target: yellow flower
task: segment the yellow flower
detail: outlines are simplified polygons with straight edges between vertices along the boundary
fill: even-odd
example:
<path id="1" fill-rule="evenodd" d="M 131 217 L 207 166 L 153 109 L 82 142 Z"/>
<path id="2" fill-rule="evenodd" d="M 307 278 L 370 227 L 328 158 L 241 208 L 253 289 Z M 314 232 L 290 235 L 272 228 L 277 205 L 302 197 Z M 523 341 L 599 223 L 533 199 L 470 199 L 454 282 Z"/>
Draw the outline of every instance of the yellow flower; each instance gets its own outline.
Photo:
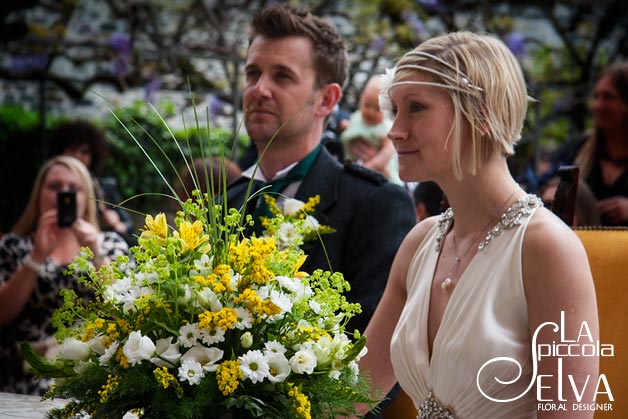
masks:
<path id="1" fill-rule="evenodd" d="M 216 376 L 219 389 L 225 397 L 236 391 L 239 385 L 239 381 L 243 379 L 243 374 L 240 368 L 240 360 L 228 360 L 219 365 L 216 371 Z"/>
<path id="2" fill-rule="evenodd" d="M 181 221 L 179 228 L 180 232 L 174 232 L 174 235 L 180 239 L 182 246 L 182 251 L 185 252 L 189 250 L 193 250 L 202 243 L 208 240 L 208 236 L 203 234 L 203 223 L 198 220 L 193 223 L 186 221 Z"/>
<path id="3" fill-rule="evenodd" d="M 153 219 L 152 215 L 147 215 L 145 219 L 145 226 L 140 237 L 143 239 L 149 239 L 156 236 L 162 238 L 166 238 L 168 233 L 168 228 L 165 215 L 166 214 L 160 213 Z"/>
<path id="4" fill-rule="evenodd" d="M 292 406 L 295 412 L 295 417 L 302 419 L 311 419 L 311 404 L 309 400 L 306 395 L 301 392 L 298 387 L 290 383 L 288 383 L 289 390 L 288 393 L 292 400 Z"/>
<path id="5" fill-rule="evenodd" d="M 178 397 L 183 397 L 183 389 L 179 383 L 176 377 L 168 371 L 167 367 L 163 367 L 157 368 L 153 371 L 155 378 L 161 385 L 164 389 L 166 389 L 173 386 Z"/>
<path id="6" fill-rule="evenodd" d="M 105 403 L 110 396 L 116 391 L 119 386 L 119 380 L 115 375 L 109 374 L 106 384 L 102 386 L 101 390 L 97 392 L 100 396 L 100 402 Z"/>

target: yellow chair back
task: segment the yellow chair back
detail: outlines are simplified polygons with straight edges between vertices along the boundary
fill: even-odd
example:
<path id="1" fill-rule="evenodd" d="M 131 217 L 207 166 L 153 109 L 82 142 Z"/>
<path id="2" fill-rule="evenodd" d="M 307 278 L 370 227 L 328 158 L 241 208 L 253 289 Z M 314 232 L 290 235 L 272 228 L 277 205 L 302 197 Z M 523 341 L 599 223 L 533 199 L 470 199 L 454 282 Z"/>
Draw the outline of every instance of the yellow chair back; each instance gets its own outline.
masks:
<path id="1" fill-rule="evenodd" d="M 600 374 L 605 374 L 614 399 L 611 411 L 596 410 L 595 418 L 628 418 L 628 235 L 628 228 L 578 227 L 574 229 L 586 250 L 595 284 L 600 326 L 600 343 L 614 345 L 614 357 L 600 357 Z M 609 400 L 606 395 L 600 395 L 597 403 L 605 403 Z M 600 391 L 605 391 L 604 387 L 600 387 Z"/>

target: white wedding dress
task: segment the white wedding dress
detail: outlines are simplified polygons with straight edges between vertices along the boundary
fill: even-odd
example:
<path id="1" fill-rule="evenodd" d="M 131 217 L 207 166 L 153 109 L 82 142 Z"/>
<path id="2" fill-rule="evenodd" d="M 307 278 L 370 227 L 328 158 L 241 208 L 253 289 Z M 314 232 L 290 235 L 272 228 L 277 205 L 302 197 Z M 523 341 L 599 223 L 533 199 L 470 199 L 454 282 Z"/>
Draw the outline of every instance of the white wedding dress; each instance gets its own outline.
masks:
<path id="1" fill-rule="evenodd" d="M 397 380 L 419 409 L 421 418 L 448 418 L 446 414 L 433 412 L 440 407 L 447 408 L 456 419 L 536 418 L 535 387 L 526 392 L 532 378 L 531 341 L 527 317 L 527 307 L 522 278 L 522 245 L 527 223 L 541 203 L 534 195 L 528 195 L 518 200 L 506 214 L 506 223 L 500 223 L 497 232 L 481 251 L 477 252 L 453 290 L 433 344 L 433 354 L 430 362 L 427 336 L 428 313 L 431 285 L 439 253 L 437 249 L 438 238 L 449 229 L 453 213 L 449 209 L 428 234 L 414 256 L 409 268 L 407 280 L 407 302 L 395 329 L 391 343 L 392 362 Z M 522 367 L 521 376 L 513 384 L 501 384 L 496 380 L 511 381 L 520 375 L 517 363 Z M 496 357 L 509 357 L 516 361 L 489 362 Z M 507 400 L 522 396 L 510 402 L 492 401 L 481 393 L 480 388 L 492 399 Z M 477 380 L 478 372 L 487 363 Z"/>

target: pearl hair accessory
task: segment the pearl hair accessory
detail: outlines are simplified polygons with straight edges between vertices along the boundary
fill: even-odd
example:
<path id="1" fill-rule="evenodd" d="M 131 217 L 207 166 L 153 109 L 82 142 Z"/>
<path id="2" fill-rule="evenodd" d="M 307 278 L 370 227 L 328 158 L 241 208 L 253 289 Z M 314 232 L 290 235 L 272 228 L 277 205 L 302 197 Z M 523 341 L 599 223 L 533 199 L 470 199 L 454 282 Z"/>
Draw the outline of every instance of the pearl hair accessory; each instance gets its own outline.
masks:
<path id="1" fill-rule="evenodd" d="M 401 85 L 425 85 L 439 87 L 473 95 L 477 95 L 484 90 L 480 87 L 475 85 L 464 72 L 442 59 L 432 54 L 422 51 L 411 51 L 405 55 L 419 56 L 419 60 L 434 60 L 456 72 L 457 77 L 453 77 L 435 69 L 421 65 L 415 64 L 406 64 L 396 67 L 386 69 L 380 80 L 380 94 L 378 100 L 380 109 L 388 119 L 393 119 L 392 110 L 392 103 L 390 97 L 390 90 L 394 87 Z M 398 70 L 415 70 L 427 72 L 438 76 L 451 83 L 446 83 L 423 81 L 402 81 L 394 82 L 394 76 Z"/>

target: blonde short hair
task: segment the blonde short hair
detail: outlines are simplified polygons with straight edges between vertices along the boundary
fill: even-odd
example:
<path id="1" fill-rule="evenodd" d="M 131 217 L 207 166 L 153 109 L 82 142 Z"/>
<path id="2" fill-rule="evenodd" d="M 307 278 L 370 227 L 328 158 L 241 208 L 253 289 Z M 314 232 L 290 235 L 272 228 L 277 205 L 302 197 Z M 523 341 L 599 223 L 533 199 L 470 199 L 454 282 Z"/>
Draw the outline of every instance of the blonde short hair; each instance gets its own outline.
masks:
<path id="1" fill-rule="evenodd" d="M 476 34 L 469 32 L 456 32 L 429 39 L 404 55 L 397 64 L 392 86 L 402 81 L 416 71 L 424 71 L 434 80 L 431 84 L 445 88 L 448 92 L 454 105 L 455 118 L 450 137 L 453 141 L 452 162 L 456 178 L 461 179 L 463 174 L 461 162 L 461 132 L 463 117 L 471 126 L 471 153 L 467 170 L 474 175 L 484 159 L 499 154 L 506 156 L 514 154 L 514 146 L 520 138 L 529 100 L 522 70 L 515 57 L 503 42 L 493 36 Z"/>
<path id="2" fill-rule="evenodd" d="M 59 165 L 65 166 L 80 177 L 81 186 L 86 196 L 86 210 L 84 219 L 94 226 L 99 231 L 93 181 L 89 172 L 82 162 L 73 157 L 67 156 L 56 156 L 46 161 L 40 169 L 37 175 L 28 201 L 24 211 L 21 216 L 12 229 L 13 233 L 25 235 L 34 232 L 37 228 L 37 224 L 41 214 L 39 206 L 39 201 L 44 180 L 47 175 L 49 170 L 54 166 Z"/>

